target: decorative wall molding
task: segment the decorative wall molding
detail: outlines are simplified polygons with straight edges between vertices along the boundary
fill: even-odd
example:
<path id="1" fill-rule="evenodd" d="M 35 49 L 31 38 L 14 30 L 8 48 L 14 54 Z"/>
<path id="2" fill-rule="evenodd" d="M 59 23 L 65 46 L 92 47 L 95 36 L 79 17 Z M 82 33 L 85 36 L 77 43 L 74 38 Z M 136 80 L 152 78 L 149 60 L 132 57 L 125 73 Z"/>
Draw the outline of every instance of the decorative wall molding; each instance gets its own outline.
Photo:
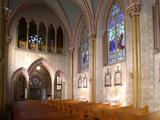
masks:
<path id="1" fill-rule="evenodd" d="M 88 37 L 89 39 L 87 40 L 96 40 L 96 33 L 92 33 L 94 32 L 90 33 L 89 32 Z"/>
<path id="2" fill-rule="evenodd" d="M 157 0 L 150 0 L 152 3 L 153 8 L 155 5 L 156 7 L 157 1 Z"/>
<path id="3" fill-rule="evenodd" d="M 8 20 L 10 18 L 12 11 L 7 7 L 2 8 L 4 9 L 4 13 L 3 13 L 5 17 L 5 20 Z"/>
<path id="4" fill-rule="evenodd" d="M 135 3 L 131 4 L 128 8 L 127 6 L 127 13 L 132 16 L 139 15 L 140 13 L 141 8 L 141 4 L 139 3 Z"/>
<path id="5" fill-rule="evenodd" d="M 75 49 L 74 47 L 70 47 L 67 49 L 71 52 L 69 53 L 73 53 Z"/>
<path id="6" fill-rule="evenodd" d="M 10 35 L 6 35 L 6 43 L 8 46 L 11 42 L 12 41 L 12 37 Z"/>

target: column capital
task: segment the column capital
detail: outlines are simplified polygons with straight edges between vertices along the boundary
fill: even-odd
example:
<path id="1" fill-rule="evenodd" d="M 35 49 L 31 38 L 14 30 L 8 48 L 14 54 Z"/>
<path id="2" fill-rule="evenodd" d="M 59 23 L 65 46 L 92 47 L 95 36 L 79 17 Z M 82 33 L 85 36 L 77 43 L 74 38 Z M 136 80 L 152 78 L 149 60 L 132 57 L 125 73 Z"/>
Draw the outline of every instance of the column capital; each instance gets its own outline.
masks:
<path id="1" fill-rule="evenodd" d="M 74 46 L 73 48 L 72 46 L 67 49 L 72 53 L 74 50 Z"/>
<path id="2" fill-rule="evenodd" d="M 141 6 L 141 5 L 138 1 L 137 3 L 133 3 L 128 7 L 127 8 L 127 13 L 131 16 L 135 16 L 140 14 Z"/>
<path id="3" fill-rule="evenodd" d="M 153 7 L 156 6 L 157 2 L 157 0 L 150 0 L 152 4 Z"/>
<path id="4" fill-rule="evenodd" d="M 7 35 L 5 39 L 6 39 L 6 44 L 9 45 L 11 43 L 12 39 L 13 38 L 9 35 Z"/>
<path id="5" fill-rule="evenodd" d="M 8 7 L 4 7 L 3 9 L 3 13 L 5 17 L 6 20 L 8 20 L 11 15 L 11 11 L 12 12 Z"/>
<path id="6" fill-rule="evenodd" d="M 96 33 L 92 32 L 87 34 L 89 35 L 88 36 L 89 40 L 96 40 Z"/>

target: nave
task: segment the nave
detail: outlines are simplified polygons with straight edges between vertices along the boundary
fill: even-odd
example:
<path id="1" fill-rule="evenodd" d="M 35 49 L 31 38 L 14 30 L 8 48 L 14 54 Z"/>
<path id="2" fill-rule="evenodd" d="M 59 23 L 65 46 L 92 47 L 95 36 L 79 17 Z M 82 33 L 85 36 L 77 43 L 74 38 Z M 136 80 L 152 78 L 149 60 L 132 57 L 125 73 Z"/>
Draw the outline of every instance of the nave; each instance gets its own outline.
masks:
<path id="1" fill-rule="evenodd" d="M 97 103 L 85 102 L 73 100 L 54 100 L 42 101 L 30 100 L 28 101 L 18 102 L 14 104 L 13 109 L 13 120 L 160 120 L 160 113 L 156 112 L 150 113 L 149 110 L 148 106 L 146 106 L 142 108 L 136 108 L 131 105 L 125 106 L 121 106 L 121 104 L 112 105 L 108 103 L 108 104 Z"/>

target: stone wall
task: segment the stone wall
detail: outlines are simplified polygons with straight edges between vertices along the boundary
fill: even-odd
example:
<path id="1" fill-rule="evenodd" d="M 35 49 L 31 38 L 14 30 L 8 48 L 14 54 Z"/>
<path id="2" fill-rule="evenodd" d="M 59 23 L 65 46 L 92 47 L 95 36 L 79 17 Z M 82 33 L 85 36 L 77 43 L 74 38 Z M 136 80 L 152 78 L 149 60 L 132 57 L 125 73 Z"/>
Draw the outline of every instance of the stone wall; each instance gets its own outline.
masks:
<path id="1" fill-rule="evenodd" d="M 40 6 L 30 7 L 21 12 L 15 16 L 10 27 L 10 35 L 12 39 L 8 46 L 8 57 L 9 55 L 8 62 L 8 89 L 9 87 L 8 92 L 9 96 L 12 97 L 11 92 L 11 91 L 13 88 L 11 84 L 15 83 L 10 79 L 15 71 L 20 68 L 23 67 L 27 70 L 33 62 L 40 58 L 43 58 L 51 64 L 52 68 L 56 71 L 60 70 L 61 71 L 65 74 L 67 82 L 67 89 L 68 87 L 67 94 L 67 98 L 71 98 L 71 87 L 68 86 L 71 86 L 71 83 L 70 57 L 71 59 L 70 54 L 68 48 L 70 43 L 68 42 L 69 40 L 69 38 L 66 32 L 66 30 L 64 26 L 57 16 L 47 8 L 42 5 L 38 5 Z M 56 54 L 52 53 L 42 52 L 36 50 L 34 51 L 26 49 L 20 49 L 16 46 L 17 42 L 17 28 L 18 22 L 20 18 L 22 16 L 30 20 L 33 18 L 38 23 L 42 21 L 47 24 L 51 24 L 51 23 L 57 28 L 60 24 L 64 32 L 64 54 Z M 38 13 L 41 11 L 41 14 Z"/>
<path id="2" fill-rule="evenodd" d="M 132 42 L 131 25 L 131 21 L 129 16 L 125 10 L 125 17 L 126 35 L 126 58 L 124 62 L 117 63 L 117 64 L 103 66 L 103 55 L 108 53 L 106 52 L 108 51 L 103 51 L 103 35 L 106 30 L 106 26 L 105 25 L 107 24 L 104 18 L 104 16 L 106 16 L 107 11 L 104 10 L 106 10 L 106 6 L 108 6 L 108 2 L 106 1 L 104 1 L 104 2 L 101 9 L 99 17 L 99 21 L 97 23 L 97 29 L 96 48 L 96 91 L 96 98 L 97 102 L 120 102 L 123 104 L 131 104 L 132 102 L 133 83 L 132 76 Z M 114 77 L 115 71 L 117 68 L 119 65 L 122 76 L 122 86 L 114 86 Z M 107 73 L 107 69 L 109 68 L 110 69 L 112 85 L 111 87 L 105 87 L 104 84 L 105 73 Z M 125 9 L 127 5 L 125 3 L 124 5 L 124 9 Z"/>
<path id="3" fill-rule="evenodd" d="M 150 110 L 153 111 L 154 109 L 154 94 L 155 96 L 154 89 L 155 89 L 154 84 L 155 81 L 154 76 L 154 54 L 153 42 L 154 44 L 153 37 L 153 24 L 152 9 L 152 5 L 151 1 L 142 0 L 140 15 L 140 28 L 141 52 L 141 106 L 149 105 Z"/>
<path id="4" fill-rule="evenodd" d="M 4 49 L 4 43 L 3 45 L 4 41 L 4 21 L 3 8 L 3 4 L 2 0 L 0 0 L 0 113 L 1 115 L 3 108 L 4 110 L 4 93 L 3 95 L 4 87 L 4 80 L 3 76 L 4 72 L 4 63 L 3 65 L 4 61 L 4 53 L 3 55 Z"/>

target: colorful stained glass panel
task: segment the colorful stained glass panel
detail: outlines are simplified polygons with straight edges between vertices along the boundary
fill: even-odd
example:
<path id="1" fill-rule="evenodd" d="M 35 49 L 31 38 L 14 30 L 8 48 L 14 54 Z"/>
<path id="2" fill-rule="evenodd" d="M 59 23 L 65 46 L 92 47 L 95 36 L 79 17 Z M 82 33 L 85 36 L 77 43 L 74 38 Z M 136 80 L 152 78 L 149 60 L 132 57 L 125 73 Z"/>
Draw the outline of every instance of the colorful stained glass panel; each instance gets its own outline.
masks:
<path id="1" fill-rule="evenodd" d="M 119 4 L 118 3 L 114 3 L 111 9 L 110 15 L 108 21 L 107 27 L 108 41 L 108 64 L 113 64 L 124 60 L 126 55 L 125 52 L 126 44 L 125 35 L 125 31 L 124 16 L 123 12 Z"/>
<path id="2" fill-rule="evenodd" d="M 86 71 L 89 67 L 89 47 L 87 34 L 87 30 L 85 29 L 84 29 L 82 37 L 81 45 L 80 50 L 80 67 L 81 71 Z"/>

